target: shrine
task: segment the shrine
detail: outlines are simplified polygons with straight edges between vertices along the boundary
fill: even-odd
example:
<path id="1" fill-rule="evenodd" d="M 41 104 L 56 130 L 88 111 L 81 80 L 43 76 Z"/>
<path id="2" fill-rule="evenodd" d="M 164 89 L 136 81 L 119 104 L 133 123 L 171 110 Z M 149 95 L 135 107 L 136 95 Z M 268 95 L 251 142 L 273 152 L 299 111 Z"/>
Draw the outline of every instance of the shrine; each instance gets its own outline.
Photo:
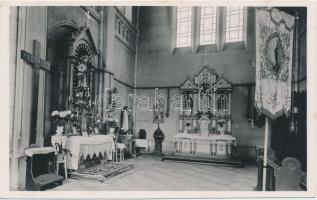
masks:
<path id="1" fill-rule="evenodd" d="M 183 101 L 183 108 L 179 116 L 179 133 L 174 135 L 175 147 L 175 152 L 179 154 L 182 153 L 193 155 L 197 155 L 204 154 L 208 155 L 227 156 L 231 156 L 232 147 L 236 146 L 236 138 L 232 136 L 231 127 L 231 101 L 232 85 L 221 75 L 217 74 L 214 70 L 204 66 L 194 78 L 188 77 L 180 87 L 181 94 Z"/>

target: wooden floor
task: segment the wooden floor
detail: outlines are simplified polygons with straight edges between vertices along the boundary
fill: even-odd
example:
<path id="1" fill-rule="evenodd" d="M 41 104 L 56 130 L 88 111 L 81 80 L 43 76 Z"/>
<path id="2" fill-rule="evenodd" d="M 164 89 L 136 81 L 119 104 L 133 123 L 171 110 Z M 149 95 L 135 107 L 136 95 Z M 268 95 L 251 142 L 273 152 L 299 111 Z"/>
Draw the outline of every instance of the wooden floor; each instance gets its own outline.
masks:
<path id="1" fill-rule="evenodd" d="M 138 190 L 155 191 L 159 190 L 172 191 L 194 190 L 215 191 L 252 191 L 256 185 L 257 177 L 257 170 L 256 166 L 247 165 L 243 168 L 226 167 L 197 164 L 180 163 L 172 161 L 160 161 L 160 159 L 149 156 L 139 156 L 136 158 L 128 159 L 127 162 L 136 163 L 136 168 L 112 178 L 102 183 L 97 181 L 89 180 L 81 180 L 69 179 L 64 181 L 63 185 L 50 189 L 57 191 L 95 191 L 118 190 Z"/>

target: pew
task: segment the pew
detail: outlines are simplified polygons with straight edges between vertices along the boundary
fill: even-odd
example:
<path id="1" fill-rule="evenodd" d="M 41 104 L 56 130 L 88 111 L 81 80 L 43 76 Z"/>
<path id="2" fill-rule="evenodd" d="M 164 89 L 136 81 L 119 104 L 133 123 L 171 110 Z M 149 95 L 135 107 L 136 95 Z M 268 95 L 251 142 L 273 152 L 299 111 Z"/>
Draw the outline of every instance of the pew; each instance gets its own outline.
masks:
<path id="1" fill-rule="evenodd" d="M 307 188 L 302 187 L 303 178 L 306 174 L 302 171 L 300 162 L 296 158 L 290 157 L 284 158 L 281 163 L 275 156 L 274 151 L 270 150 L 269 149 L 268 154 L 267 166 L 266 191 L 293 191 L 304 190 Z M 263 170 L 263 156 L 260 156 L 258 164 L 258 180 L 256 189 L 260 191 L 262 190 Z"/>

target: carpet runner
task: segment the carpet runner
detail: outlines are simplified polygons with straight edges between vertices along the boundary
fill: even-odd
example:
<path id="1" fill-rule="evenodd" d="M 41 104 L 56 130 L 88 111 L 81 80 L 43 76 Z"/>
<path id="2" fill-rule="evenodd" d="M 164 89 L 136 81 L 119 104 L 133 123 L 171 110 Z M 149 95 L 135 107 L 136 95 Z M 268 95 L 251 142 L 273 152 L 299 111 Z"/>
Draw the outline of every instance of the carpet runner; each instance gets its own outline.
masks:
<path id="1" fill-rule="evenodd" d="M 132 169 L 135 167 L 135 164 L 124 162 L 108 162 L 106 163 L 87 168 L 82 172 L 80 173 L 76 171 L 71 173 L 71 178 L 78 179 L 76 178 L 92 179 L 97 180 L 103 182 L 108 179 L 117 175 L 123 173 Z"/>
<path id="2" fill-rule="evenodd" d="M 237 158 L 227 158 L 211 157 L 199 156 L 195 156 L 179 155 L 171 154 L 169 155 L 164 155 L 161 159 L 162 161 L 166 160 L 180 162 L 195 163 L 199 163 L 215 165 L 227 166 L 236 167 L 240 168 L 243 167 L 243 164 L 241 160 Z"/>

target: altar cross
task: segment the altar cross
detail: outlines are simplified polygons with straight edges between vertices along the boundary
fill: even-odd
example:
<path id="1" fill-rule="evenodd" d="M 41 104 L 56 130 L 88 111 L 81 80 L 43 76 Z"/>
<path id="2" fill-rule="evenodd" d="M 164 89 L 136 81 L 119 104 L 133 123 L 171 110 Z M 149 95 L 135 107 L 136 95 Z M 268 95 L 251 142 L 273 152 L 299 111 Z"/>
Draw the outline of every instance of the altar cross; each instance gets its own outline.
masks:
<path id="1" fill-rule="evenodd" d="M 37 123 L 38 105 L 39 85 L 39 71 L 42 70 L 46 71 L 50 71 L 50 63 L 40 58 L 41 43 L 37 40 L 33 40 L 33 55 L 25 50 L 21 50 L 21 59 L 30 64 L 33 68 L 32 86 L 33 90 L 33 95 L 31 115 L 30 144 L 34 144 L 36 142 L 37 130 Z"/>
<path id="2" fill-rule="evenodd" d="M 86 24 L 89 28 L 89 22 L 91 19 L 90 13 L 88 10 L 85 14 L 87 19 L 86 22 Z"/>

